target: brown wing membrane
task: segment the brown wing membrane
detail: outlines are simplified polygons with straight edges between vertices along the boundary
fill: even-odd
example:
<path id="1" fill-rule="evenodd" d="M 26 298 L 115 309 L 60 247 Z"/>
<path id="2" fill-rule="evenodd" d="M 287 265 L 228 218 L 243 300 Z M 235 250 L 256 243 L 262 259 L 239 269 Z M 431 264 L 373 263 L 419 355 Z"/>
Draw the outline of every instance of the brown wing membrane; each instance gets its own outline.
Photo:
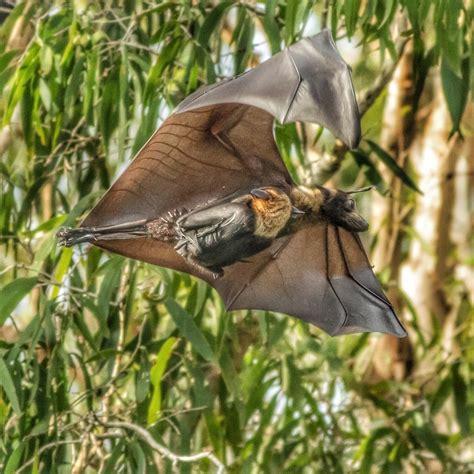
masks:
<path id="1" fill-rule="evenodd" d="M 236 192 L 244 193 L 255 187 L 270 185 L 289 191 L 291 180 L 278 152 L 273 137 L 273 117 L 268 113 L 254 107 L 244 105 L 229 104 L 216 107 L 207 107 L 171 116 L 147 143 L 127 169 L 113 185 L 87 217 L 81 225 L 90 227 L 115 225 L 126 222 L 155 219 L 177 208 L 192 209 Z M 200 275 L 196 270 L 188 265 L 168 244 L 148 239 L 96 242 L 101 247 L 132 258 Z M 243 146 L 246 151 L 240 153 Z"/>
<path id="2" fill-rule="evenodd" d="M 249 259 L 249 263 L 238 263 L 226 269 L 224 277 L 212 283 L 226 301 L 228 309 L 245 309 L 249 308 L 275 311 L 289 314 L 316 325 L 331 335 L 373 331 L 382 332 L 404 336 L 405 332 L 380 288 L 357 236 L 334 226 L 322 222 L 305 228 L 293 235 L 278 240 L 268 249 Z"/>

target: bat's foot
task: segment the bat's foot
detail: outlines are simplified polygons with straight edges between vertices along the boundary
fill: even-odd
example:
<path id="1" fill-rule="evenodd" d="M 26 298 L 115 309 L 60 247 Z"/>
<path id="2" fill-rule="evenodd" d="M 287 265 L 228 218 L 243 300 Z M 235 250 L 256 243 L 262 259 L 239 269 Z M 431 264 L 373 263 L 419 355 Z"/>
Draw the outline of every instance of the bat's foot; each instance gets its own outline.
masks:
<path id="1" fill-rule="evenodd" d="M 216 280 L 224 275 L 223 269 L 219 267 L 207 267 L 203 265 L 193 256 L 185 256 L 187 262 L 194 267 L 199 270 L 203 277 L 209 280 Z"/>
<path id="2" fill-rule="evenodd" d="M 224 270 L 221 268 L 211 268 L 210 271 L 214 280 L 216 280 L 220 278 L 224 275 Z"/>
<path id="3" fill-rule="evenodd" d="M 79 228 L 75 229 L 71 228 L 61 228 L 56 234 L 56 238 L 60 246 L 70 247 L 77 244 L 82 243 L 94 242 L 96 238 L 91 228 Z"/>

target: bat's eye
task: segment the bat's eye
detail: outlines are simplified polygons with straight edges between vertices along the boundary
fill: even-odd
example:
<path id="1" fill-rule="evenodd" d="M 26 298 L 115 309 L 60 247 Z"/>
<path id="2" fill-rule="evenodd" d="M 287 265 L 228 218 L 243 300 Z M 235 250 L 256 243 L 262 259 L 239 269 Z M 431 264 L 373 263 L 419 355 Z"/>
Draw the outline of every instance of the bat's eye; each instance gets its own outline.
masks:
<path id="1" fill-rule="evenodd" d="M 348 202 L 348 207 L 350 211 L 351 209 L 351 211 L 355 209 L 355 203 L 354 199 L 349 199 Z"/>

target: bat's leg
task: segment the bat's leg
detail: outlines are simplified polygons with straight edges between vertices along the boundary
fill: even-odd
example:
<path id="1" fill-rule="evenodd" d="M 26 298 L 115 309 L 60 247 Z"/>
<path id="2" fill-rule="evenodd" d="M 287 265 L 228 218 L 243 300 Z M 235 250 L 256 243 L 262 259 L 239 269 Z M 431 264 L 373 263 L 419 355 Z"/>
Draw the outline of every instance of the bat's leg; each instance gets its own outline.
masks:
<path id="1" fill-rule="evenodd" d="M 59 245 L 68 247 L 82 243 L 92 243 L 103 240 L 113 240 L 137 238 L 143 237 L 150 234 L 146 226 L 146 221 L 142 221 L 132 222 L 109 226 L 101 227 L 82 227 L 74 229 L 72 228 L 63 228 L 58 231 L 56 235 Z"/>
<path id="2" fill-rule="evenodd" d="M 194 267 L 198 269 L 205 277 L 215 280 L 223 276 L 224 272 L 222 268 L 218 268 L 216 267 L 212 268 L 212 269 L 203 265 L 193 256 L 186 257 L 186 261 Z"/>

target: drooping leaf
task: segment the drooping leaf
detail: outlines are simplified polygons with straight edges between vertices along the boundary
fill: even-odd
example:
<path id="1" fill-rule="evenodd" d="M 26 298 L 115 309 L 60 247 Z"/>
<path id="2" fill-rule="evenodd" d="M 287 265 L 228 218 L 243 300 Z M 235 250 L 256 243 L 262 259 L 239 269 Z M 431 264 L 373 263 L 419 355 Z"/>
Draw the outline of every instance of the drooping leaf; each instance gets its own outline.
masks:
<path id="1" fill-rule="evenodd" d="M 215 359 L 214 354 L 208 342 L 203 334 L 190 315 L 177 303 L 173 299 L 168 299 L 165 303 L 170 315 L 180 332 L 182 336 L 188 339 L 194 349 L 206 360 L 211 361 Z"/>
<path id="2" fill-rule="evenodd" d="M 165 341 L 159 352 L 155 363 L 150 372 L 150 381 L 153 386 L 153 391 L 148 410 L 148 414 L 147 423 L 150 425 L 154 423 L 158 420 L 160 414 L 162 397 L 161 396 L 161 381 L 172 353 L 173 348 L 176 342 L 176 338 L 172 337 Z"/>
<path id="3" fill-rule="evenodd" d="M 22 413 L 19 400 L 13 380 L 10 372 L 4 360 L 0 357 L 0 385 L 3 389 L 15 413 L 16 413 L 19 417 Z"/>
<path id="4" fill-rule="evenodd" d="M 413 179 L 406 173 L 404 169 L 400 167 L 394 158 L 377 144 L 371 140 L 366 140 L 372 150 L 376 155 L 402 182 L 413 190 L 421 194 L 423 194 Z"/>
<path id="5" fill-rule="evenodd" d="M 19 278 L 7 284 L 0 289 L 0 327 L 25 296 L 34 288 L 37 283 L 37 277 L 33 277 L 31 278 Z"/>
<path id="6" fill-rule="evenodd" d="M 469 60 L 465 59 L 462 64 L 461 70 L 462 76 L 461 78 L 453 72 L 445 60 L 442 61 L 441 66 L 441 77 L 444 94 L 452 122 L 452 127 L 451 134 L 458 132 L 463 114 L 466 107 L 469 90 Z"/>

